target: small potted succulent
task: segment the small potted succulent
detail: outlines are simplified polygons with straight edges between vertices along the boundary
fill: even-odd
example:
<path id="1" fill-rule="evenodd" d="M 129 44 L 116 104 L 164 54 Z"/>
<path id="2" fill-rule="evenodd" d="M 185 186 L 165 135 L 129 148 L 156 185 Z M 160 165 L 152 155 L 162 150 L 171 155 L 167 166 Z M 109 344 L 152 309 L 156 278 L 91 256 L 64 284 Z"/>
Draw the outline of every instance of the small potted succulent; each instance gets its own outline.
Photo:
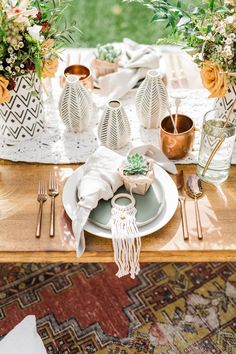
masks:
<path id="1" fill-rule="evenodd" d="M 118 68 L 119 63 L 118 63 L 120 55 L 121 55 L 121 51 L 116 50 L 114 46 L 112 44 L 108 44 L 101 46 L 99 43 L 96 48 L 96 54 L 95 52 L 96 57 L 92 62 L 92 66 L 95 72 L 95 76 L 97 77 L 104 76 L 110 73 L 116 72 Z"/>
<path id="2" fill-rule="evenodd" d="M 121 177 L 124 183 L 124 185 L 127 191 L 143 195 L 147 192 L 150 186 L 154 180 L 154 176 L 153 165 L 151 160 L 147 160 L 143 155 L 136 153 L 127 157 L 127 161 L 122 165 L 119 171 Z"/>

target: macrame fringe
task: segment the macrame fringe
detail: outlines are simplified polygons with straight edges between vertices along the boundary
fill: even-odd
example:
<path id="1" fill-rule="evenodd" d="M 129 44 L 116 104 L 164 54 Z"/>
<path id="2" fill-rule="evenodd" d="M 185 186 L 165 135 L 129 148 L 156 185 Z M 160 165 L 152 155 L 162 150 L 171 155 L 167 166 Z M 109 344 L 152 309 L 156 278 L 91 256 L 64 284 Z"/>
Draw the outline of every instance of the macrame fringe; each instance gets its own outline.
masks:
<path id="1" fill-rule="evenodd" d="M 140 268 L 139 261 L 140 252 L 141 248 L 141 238 L 140 238 L 135 216 L 137 211 L 134 207 L 130 208 L 127 210 L 119 208 L 113 207 L 112 210 L 111 227 L 112 225 L 112 235 L 114 254 L 114 260 L 118 267 L 118 271 L 116 275 L 120 277 L 130 274 L 131 278 L 134 279 L 139 272 Z"/>

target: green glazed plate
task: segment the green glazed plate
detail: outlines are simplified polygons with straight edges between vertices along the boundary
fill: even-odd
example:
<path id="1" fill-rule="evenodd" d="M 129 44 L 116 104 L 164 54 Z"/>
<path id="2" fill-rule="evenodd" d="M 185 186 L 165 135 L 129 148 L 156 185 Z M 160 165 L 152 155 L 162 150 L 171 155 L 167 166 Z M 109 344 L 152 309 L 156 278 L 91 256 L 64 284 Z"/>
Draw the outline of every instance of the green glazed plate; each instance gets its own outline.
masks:
<path id="1" fill-rule="evenodd" d="M 137 225 L 138 227 L 146 225 L 154 220 L 161 212 L 164 206 L 165 202 L 163 191 L 163 189 L 156 179 L 145 195 L 133 194 L 136 202 L 135 206 L 137 210 L 136 219 Z M 102 199 L 98 204 L 98 205 L 90 214 L 89 220 L 96 225 L 103 228 L 107 229 L 111 229 L 110 223 L 111 213 L 111 200 L 106 201 Z M 125 198 L 120 198 L 117 202 L 123 206 L 131 202 Z M 124 187 L 120 187 L 115 194 L 124 193 L 129 194 Z"/>

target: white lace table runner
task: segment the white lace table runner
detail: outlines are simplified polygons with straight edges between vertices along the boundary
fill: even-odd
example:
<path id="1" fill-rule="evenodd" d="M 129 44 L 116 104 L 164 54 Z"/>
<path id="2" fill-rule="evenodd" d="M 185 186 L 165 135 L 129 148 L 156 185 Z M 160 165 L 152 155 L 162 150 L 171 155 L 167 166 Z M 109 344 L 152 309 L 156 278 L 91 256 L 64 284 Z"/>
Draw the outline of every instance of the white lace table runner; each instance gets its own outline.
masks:
<path id="1" fill-rule="evenodd" d="M 95 112 L 88 131 L 78 134 L 68 133 L 60 119 L 57 106 L 61 88 L 53 83 L 52 89 L 54 97 L 45 101 L 45 110 L 46 128 L 44 133 L 33 139 L 25 142 L 9 144 L 4 138 L 0 137 L 0 158 L 16 161 L 44 163 L 58 164 L 77 163 L 85 162 L 90 155 L 94 152 L 99 144 L 97 137 L 97 129 L 98 121 L 102 112 L 102 108 L 95 107 Z M 176 162 L 185 164 L 196 163 L 198 154 L 200 137 L 200 130 L 204 113 L 212 108 L 213 101 L 207 98 L 208 94 L 206 90 L 199 89 L 195 90 L 183 89 L 174 90 L 170 89 L 169 91 L 170 97 L 173 92 L 186 96 L 182 103 L 180 111 L 194 119 L 196 127 L 196 136 L 193 151 L 186 159 Z M 140 126 L 135 110 L 134 101 L 136 92 L 132 91 L 121 100 L 123 104 L 130 121 L 132 133 L 131 142 L 124 148 L 117 151 L 122 154 L 126 154 L 132 146 L 136 146 L 145 143 L 151 143 L 159 146 L 159 131 L 155 129 L 146 129 Z M 93 93 L 94 101 L 98 106 L 104 98 L 99 97 L 98 93 Z M 235 149 L 232 162 L 236 164 L 236 151 Z"/>

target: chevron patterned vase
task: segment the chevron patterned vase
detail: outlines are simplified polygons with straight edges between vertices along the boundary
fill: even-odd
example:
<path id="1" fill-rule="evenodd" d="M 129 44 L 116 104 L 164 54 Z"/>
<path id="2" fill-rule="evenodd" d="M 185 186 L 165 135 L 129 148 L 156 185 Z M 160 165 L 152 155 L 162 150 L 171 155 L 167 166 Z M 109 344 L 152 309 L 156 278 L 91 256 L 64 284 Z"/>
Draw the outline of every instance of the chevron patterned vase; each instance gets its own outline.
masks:
<path id="1" fill-rule="evenodd" d="M 149 129 L 154 128 L 154 129 L 158 128 L 161 121 L 166 115 L 168 111 L 168 96 L 165 84 L 164 84 L 160 75 L 157 70 L 149 70 L 145 79 L 140 86 L 137 91 L 136 98 L 136 109 L 138 117 L 142 126 Z"/>
<path id="2" fill-rule="evenodd" d="M 5 138 L 10 141 L 16 142 L 21 141 L 28 140 L 33 138 L 44 130 L 44 115 L 41 94 L 41 86 L 40 81 L 35 74 L 30 75 L 21 76 L 16 79 L 16 85 L 14 89 L 10 91 L 12 96 L 9 102 L 0 105 L 0 134 Z"/>
<path id="3" fill-rule="evenodd" d="M 130 141 L 131 130 L 129 121 L 125 111 L 120 101 L 115 99 L 109 101 L 106 106 L 102 114 L 98 127 L 98 136 L 101 143 L 105 146 L 112 150 L 120 149 L 126 145 Z"/>
<path id="4" fill-rule="evenodd" d="M 227 92 L 227 93 L 223 98 L 219 98 L 217 99 L 215 104 L 215 108 L 222 110 L 222 115 L 224 116 L 226 112 L 230 112 L 230 120 L 235 126 L 236 124 L 236 101 L 235 103 L 236 97 L 236 85 L 229 85 Z M 231 111 L 232 106 L 234 106 L 232 110 Z"/>
<path id="5" fill-rule="evenodd" d="M 80 82 L 78 76 L 74 75 L 68 75 L 66 78 L 65 86 L 63 91 L 60 97 L 59 104 L 59 112 L 62 120 L 64 124 L 69 132 L 78 133 L 87 130 L 90 121 L 92 116 L 93 110 L 93 104 L 92 97 L 90 93 Z"/>

